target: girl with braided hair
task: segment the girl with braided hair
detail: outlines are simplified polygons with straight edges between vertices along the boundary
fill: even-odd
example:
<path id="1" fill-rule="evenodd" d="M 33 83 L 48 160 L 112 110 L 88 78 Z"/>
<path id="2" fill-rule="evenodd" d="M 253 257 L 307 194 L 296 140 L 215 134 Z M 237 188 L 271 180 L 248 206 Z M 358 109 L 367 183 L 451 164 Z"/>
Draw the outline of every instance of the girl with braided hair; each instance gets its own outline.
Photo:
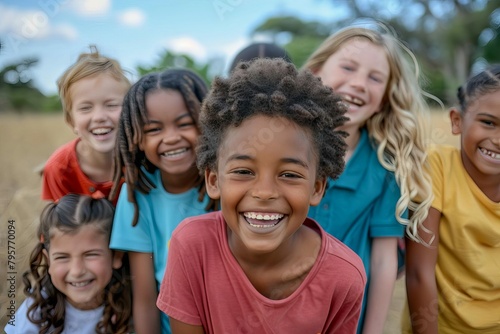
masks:
<path id="1" fill-rule="evenodd" d="M 41 215 L 38 233 L 39 242 L 31 253 L 30 260 L 30 269 L 23 275 L 24 291 L 28 298 L 23 303 L 17 311 L 14 325 L 6 324 L 5 333 L 42 334 L 74 333 L 85 334 L 95 334 L 128 333 L 132 307 L 131 298 L 130 282 L 123 266 L 121 254 L 111 251 L 108 245 L 113 220 L 114 206 L 105 198 L 95 199 L 87 195 L 67 194 L 58 201 L 47 205 Z"/>
<path id="2" fill-rule="evenodd" d="M 137 333 L 170 333 L 168 318 L 159 312 L 155 304 L 159 288 L 166 266 L 169 240 L 174 229 L 184 218 L 204 213 L 217 207 L 216 202 L 210 200 L 206 194 L 204 179 L 200 174 L 196 165 L 196 147 L 200 133 L 198 122 L 201 103 L 207 92 L 207 87 L 201 78 L 193 72 L 183 69 L 172 69 L 159 73 L 154 73 L 146 75 L 133 85 L 125 97 L 121 116 L 119 120 L 114 179 L 116 187 L 111 192 L 111 198 L 117 195 L 120 180 L 124 175 L 125 183 L 119 196 L 112 234 L 110 248 L 128 252 L 132 279 L 134 301 L 133 310 L 134 325 Z"/>
<path id="3" fill-rule="evenodd" d="M 500 166 L 500 64 L 490 66 L 473 76 L 457 89 L 458 105 L 450 109 L 451 133 L 460 136 L 460 148 L 442 145 L 433 145 L 429 151 L 430 173 L 432 177 L 434 198 L 428 215 L 418 232 L 425 243 L 410 241 L 407 245 L 407 263 L 406 284 L 411 323 L 405 322 L 402 333 L 440 333 L 444 334 L 459 333 L 500 333 Z"/>
<path id="4" fill-rule="evenodd" d="M 173 334 L 188 333 L 355 333 L 366 279 L 360 258 L 339 241 L 324 232 L 316 222 L 307 218 L 308 206 L 319 204 L 324 191 L 327 177 L 336 178 L 343 170 L 345 147 L 343 134 L 335 129 L 345 121 L 342 101 L 308 71 L 300 72 L 291 64 L 282 59 L 257 59 L 250 62 L 240 62 L 228 78 L 216 78 L 210 93 L 204 102 L 200 119 L 202 131 L 197 157 L 199 169 L 204 170 L 208 193 L 212 198 L 220 200 L 221 210 L 184 220 L 172 235 L 167 266 L 157 304 L 161 310 L 169 315 Z"/>

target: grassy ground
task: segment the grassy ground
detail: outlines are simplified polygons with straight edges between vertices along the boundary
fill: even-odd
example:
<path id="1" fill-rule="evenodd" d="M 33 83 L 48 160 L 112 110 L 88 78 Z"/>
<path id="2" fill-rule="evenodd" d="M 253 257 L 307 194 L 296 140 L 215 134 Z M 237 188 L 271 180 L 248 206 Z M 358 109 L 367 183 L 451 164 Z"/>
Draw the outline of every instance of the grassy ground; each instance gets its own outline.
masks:
<path id="1" fill-rule="evenodd" d="M 28 257 L 34 243 L 39 214 L 45 204 L 40 200 L 41 188 L 41 177 L 36 171 L 57 147 L 74 137 L 72 132 L 64 122 L 62 114 L 52 115 L 21 115 L 1 114 L 0 119 L 0 252 L 0 308 L 0 332 L 2 332 L 8 316 L 7 307 L 12 300 L 16 300 L 16 310 L 24 298 L 22 291 L 22 273 L 27 269 Z M 11 258 L 13 263 L 7 261 L 7 251 L 15 251 L 15 255 Z M 10 282 L 4 277 L 4 273 L 9 273 Z M 8 231 L 8 225 L 14 226 L 15 230 Z M 8 244 L 7 236 L 9 232 L 10 242 L 16 242 Z M 15 290 L 11 283 L 15 283 Z"/>
<path id="2" fill-rule="evenodd" d="M 16 309 L 23 299 L 22 286 L 22 273 L 26 268 L 26 260 L 34 242 L 34 238 L 38 217 L 44 204 L 40 199 L 41 187 L 41 177 L 36 171 L 56 148 L 75 137 L 69 127 L 64 123 L 62 114 L 50 115 L 22 115 L 0 114 L 0 229 L 0 298 L 0 332 L 7 321 L 7 309 L 3 306 L 8 304 L 11 299 L 7 297 L 11 291 L 10 284 L 3 275 L 8 272 L 16 272 L 15 277 L 16 290 L 12 290 L 17 301 Z M 457 145 L 457 138 L 449 135 L 449 120 L 446 114 L 442 112 L 434 112 L 432 118 L 432 125 L 430 129 L 430 139 L 432 143 Z M 394 334 L 399 332 L 399 321 L 402 307 L 405 300 L 404 279 L 400 279 L 397 283 L 385 333 Z M 7 239 L 9 220 L 15 220 L 15 266 L 14 270 L 7 269 Z"/>

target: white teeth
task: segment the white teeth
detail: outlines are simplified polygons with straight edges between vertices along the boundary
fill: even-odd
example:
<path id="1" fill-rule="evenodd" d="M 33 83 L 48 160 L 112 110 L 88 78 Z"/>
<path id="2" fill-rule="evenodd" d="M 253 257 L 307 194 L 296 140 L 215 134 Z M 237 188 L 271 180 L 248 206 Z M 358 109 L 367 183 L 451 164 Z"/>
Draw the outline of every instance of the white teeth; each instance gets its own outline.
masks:
<path id="1" fill-rule="evenodd" d="M 500 159 L 500 153 L 495 153 L 484 148 L 480 148 L 480 149 L 482 153 L 491 157 L 494 159 Z"/>
<path id="2" fill-rule="evenodd" d="M 255 219 L 260 220 L 278 220 L 284 217 L 284 215 L 282 214 L 262 214 L 251 212 L 247 212 L 243 215 L 247 218 Z"/>
<path id="3" fill-rule="evenodd" d="M 161 155 L 168 157 L 171 157 L 179 155 L 187 151 L 187 148 L 181 148 L 183 149 L 179 149 L 172 151 L 165 152 Z"/>
<path id="4" fill-rule="evenodd" d="M 253 224 L 249 222 L 249 225 L 256 228 L 270 228 L 275 226 L 280 222 L 277 222 L 273 224 L 262 224 L 264 225 L 257 224 Z"/>
<path id="5" fill-rule="evenodd" d="M 110 128 L 98 128 L 91 131 L 91 132 L 96 135 L 101 135 L 106 134 L 112 131 L 111 130 Z"/>
<path id="6" fill-rule="evenodd" d="M 364 105 L 364 101 L 358 98 L 350 96 L 351 95 L 343 95 L 343 97 L 344 101 L 360 106 Z"/>
<path id="7" fill-rule="evenodd" d="M 87 281 L 83 282 L 70 282 L 69 284 L 75 287 L 82 287 L 87 285 L 91 282 L 90 281 Z"/>

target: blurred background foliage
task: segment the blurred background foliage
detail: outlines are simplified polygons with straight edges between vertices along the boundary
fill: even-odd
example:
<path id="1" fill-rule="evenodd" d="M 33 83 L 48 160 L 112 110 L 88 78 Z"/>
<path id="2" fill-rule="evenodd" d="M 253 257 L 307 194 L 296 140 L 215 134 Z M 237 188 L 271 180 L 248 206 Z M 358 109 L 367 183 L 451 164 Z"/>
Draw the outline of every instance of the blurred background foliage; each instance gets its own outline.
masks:
<path id="1" fill-rule="evenodd" d="M 417 58 L 424 78 L 423 86 L 425 90 L 441 99 L 446 104 L 454 103 L 456 89 L 471 73 L 475 73 L 491 63 L 500 62 L 500 0 L 402 0 L 398 1 L 356 0 L 345 1 L 333 0 L 324 0 L 349 14 L 328 24 L 314 21 L 307 21 L 291 16 L 268 17 L 251 31 L 251 38 L 264 37 L 268 40 L 280 45 L 287 50 L 295 64 L 300 67 L 321 42 L 332 33 L 356 21 L 361 24 L 373 25 L 375 19 L 387 23 Z M 37 59 L 24 59 L 0 69 L 0 111 L 13 110 L 20 112 L 34 111 L 49 112 L 60 110 L 60 102 L 57 96 L 45 96 L 34 86 L 31 70 L 37 63 Z M 200 64 L 188 55 L 174 53 L 166 49 L 153 64 L 139 65 L 135 69 L 138 76 L 172 67 L 181 67 L 188 68 L 198 73 L 209 84 L 216 75 L 224 75 L 225 61 L 215 58 Z"/>

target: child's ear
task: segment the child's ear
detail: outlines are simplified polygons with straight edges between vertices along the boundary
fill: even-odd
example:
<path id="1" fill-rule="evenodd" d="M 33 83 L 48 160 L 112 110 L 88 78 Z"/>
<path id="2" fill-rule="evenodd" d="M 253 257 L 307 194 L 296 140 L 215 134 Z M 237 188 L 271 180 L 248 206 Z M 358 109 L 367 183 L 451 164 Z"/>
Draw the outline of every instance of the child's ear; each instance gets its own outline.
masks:
<path id="1" fill-rule="evenodd" d="M 461 133 L 461 129 L 462 117 L 461 113 L 455 108 L 451 108 L 449 114 L 451 122 L 452 134 L 457 135 Z"/>
<path id="2" fill-rule="evenodd" d="M 310 200 L 310 206 L 314 206 L 318 205 L 321 201 L 323 197 L 324 192 L 326 188 L 326 177 L 322 177 L 315 180 L 314 186 L 313 193 Z"/>
<path id="3" fill-rule="evenodd" d="M 207 192 L 210 198 L 215 199 L 215 200 L 220 198 L 220 191 L 218 183 L 218 177 L 217 173 L 209 169 L 205 169 L 205 179 Z"/>
<path id="4" fill-rule="evenodd" d="M 112 267 L 114 269 L 118 269 L 122 267 L 122 261 L 124 254 L 123 252 L 119 251 L 113 251 Z"/>

